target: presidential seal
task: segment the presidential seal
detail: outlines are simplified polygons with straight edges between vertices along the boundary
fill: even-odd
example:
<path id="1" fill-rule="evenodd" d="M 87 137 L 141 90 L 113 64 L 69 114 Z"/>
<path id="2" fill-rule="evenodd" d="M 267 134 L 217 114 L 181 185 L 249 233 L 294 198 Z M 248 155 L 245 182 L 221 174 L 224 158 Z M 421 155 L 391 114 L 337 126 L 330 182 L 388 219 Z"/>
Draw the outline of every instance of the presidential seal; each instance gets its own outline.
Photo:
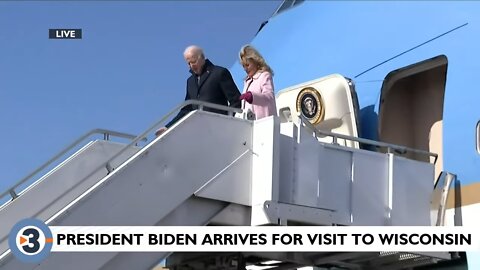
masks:
<path id="1" fill-rule="evenodd" d="M 300 91 L 297 97 L 296 106 L 297 112 L 301 113 L 306 119 L 308 119 L 311 124 L 315 125 L 322 121 L 324 118 L 325 111 L 324 104 L 323 100 L 320 94 L 315 88 L 311 87 L 306 87 Z"/>

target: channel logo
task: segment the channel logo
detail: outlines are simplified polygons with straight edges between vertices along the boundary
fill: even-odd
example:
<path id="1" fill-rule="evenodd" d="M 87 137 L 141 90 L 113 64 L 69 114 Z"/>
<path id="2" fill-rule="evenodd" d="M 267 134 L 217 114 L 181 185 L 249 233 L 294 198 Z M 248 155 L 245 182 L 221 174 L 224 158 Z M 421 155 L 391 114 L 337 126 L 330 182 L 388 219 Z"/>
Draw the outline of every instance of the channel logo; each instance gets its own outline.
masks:
<path id="1" fill-rule="evenodd" d="M 17 223 L 10 232 L 8 242 L 9 240 L 9 247 L 16 258 L 24 262 L 36 263 L 41 261 L 49 255 L 53 244 L 53 239 L 51 231 L 47 225 L 41 221 L 36 219 L 24 219 Z"/>

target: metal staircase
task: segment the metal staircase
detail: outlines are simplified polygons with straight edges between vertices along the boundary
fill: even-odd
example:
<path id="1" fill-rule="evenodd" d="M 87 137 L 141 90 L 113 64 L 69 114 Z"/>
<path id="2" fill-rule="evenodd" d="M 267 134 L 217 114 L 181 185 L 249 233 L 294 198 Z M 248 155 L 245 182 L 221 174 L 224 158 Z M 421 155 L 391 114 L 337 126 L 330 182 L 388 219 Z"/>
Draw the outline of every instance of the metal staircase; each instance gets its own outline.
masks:
<path id="1" fill-rule="evenodd" d="M 8 233 L 15 223 L 24 218 L 36 218 L 45 221 L 92 186 L 99 180 L 111 172 L 113 168 L 119 165 L 139 148 L 132 146 L 127 149 L 121 155 L 115 156 L 126 144 L 110 141 L 110 137 L 116 137 L 130 140 L 136 137 L 131 135 L 107 130 L 96 129 L 87 133 L 65 148 L 47 162 L 19 181 L 0 196 L 7 200 L 0 208 L 0 255 L 8 250 Z M 56 162 L 70 151 L 75 152 L 65 160 L 61 162 L 36 181 L 33 177 Z M 75 151 L 77 147 L 87 139 L 102 134 L 103 139 L 90 141 L 82 147 Z M 104 167 L 99 168 L 99 164 L 105 164 Z"/>
<path id="2" fill-rule="evenodd" d="M 444 216 L 449 184 L 445 184 L 436 202 L 431 201 L 434 167 L 432 163 L 403 158 L 401 154 L 410 151 L 429 156 L 431 161 L 435 163 L 435 154 L 390 144 L 368 141 L 349 136 L 316 130 L 301 118 L 299 123 L 281 123 L 277 117 L 268 117 L 255 122 L 232 116 L 238 110 L 189 100 L 176 108 L 196 104 L 201 109 L 190 113 L 160 136 L 141 148 L 134 145 L 154 131 L 169 115 L 138 136 L 129 144 L 121 146 L 96 141 L 85 146 L 69 159 L 1 209 L 0 220 L 15 223 L 19 218 L 12 209 L 40 200 L 39 209 L 34 209 L 24 216 L 34 216 L 53 226 L 121 226 L 262 225 L 281 226 L 298 225 L 341 226 L 358 225 L 431 225 L 431 215 L 439 220 Z M 231 253 L 52 253 L 40 264 L 24 264 L 5 251 L 0 260 L 0 269 L 150 269 L 167 257 L 167 267 L 178 270 L 229 269 L 242 270 L 251 265 L 266 266 L 266 261 L 276 260 L 271 269 L 294 269 L 304 266 L 313 266 L 334 269 L 406 269 L 453 258 L 451 253 L 384 253 L 380 252 L 322 253 L 257 253 L 253 252 Z M 317 136 L 326 136 L 362 143 L 371 143 L 387 152 L 383 153 L 319 141 Z M 69 174 L 72 184 L 64 187 L 49 201 L 42 198 Z M 228 111 L 230 116 L 201 111 L 205 105 Z M 92 153 L 107 149 L 113 148 L 99 160 L 91 160 Z M 92 162 L 89 171 L 80 169 L 85 160 Z M 7 237 L 9 228 L 5 228 L 3 239 Z M 77 184 L 79 178 L 87 184 Z"/>

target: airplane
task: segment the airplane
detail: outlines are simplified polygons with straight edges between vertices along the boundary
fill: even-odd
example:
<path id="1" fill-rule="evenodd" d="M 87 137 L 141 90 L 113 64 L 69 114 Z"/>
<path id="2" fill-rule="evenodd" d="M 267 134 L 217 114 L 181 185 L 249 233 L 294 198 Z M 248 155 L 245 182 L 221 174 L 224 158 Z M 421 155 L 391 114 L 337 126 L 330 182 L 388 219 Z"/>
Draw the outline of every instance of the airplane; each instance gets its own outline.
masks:
<path id="1" fill-rule="evenodd" d="M 447 212 L 449 224 L 453 224 L 453 208 L 461 208 L 461 224 L 465 226 L 478 226 L 480 222 L 476 215 L 480 210 L 480 112 L 476 109 L 480 94 L 470 82 L 477 74 L 479 70 L 476 59 L 480 59 L 480 53 L 477 47 L 480 32 L 479 19 L 476 13 L 480 7 L 479 2 L 470 1 L 284 1 L 272 17 L 264 24 L 252 42 L 274 68 L 276 89 L 282 89 L 332 73 L 338 73 L 354 81 L 359 106 L 358 123 L 358 137 L 397 144 L 438 153 L 435 170 L 436 180 L 441 171 L 453 172 L 462 186 L 457 186 L 456 200 L 451 196 Z M 472 253 L 468 258 L 469 270 L 480 267 L 478 260 L 474 261 L 479 254 Z M 236 79 L 243 76 L 240 64 L 235 64 L 232 69 Z M 337 132 L 354 135 L 355 133 L 333 128 Z M 283 89 L 277 95 L 278 99 L 286 94 Z M 319 124 L 319 128 L 333 129 L 327 125 Z M 338 105 L 325 102 L 325 108 Z M 277 98 L 277 107 L 281 110 L 281 105 Z"/>
<path id="2" fill-rule="evenodd" d="M 431 219 L 444 226 L 479 226 L 476 216 L 480 207 L 478 175 L 480 156 L 480 114 L 475 103 L 480 95 L 471 82 L 477 70 L 479 19 L 476 13 L 480 7 L 477 2 L 284 1 L 273 15 L 261 28 L 251 43 L 260 51 L 274 70 L 278 116 L 254 123 L 196 111 L 177 123 L 168 131 L 141 148 L 135 144 L 156 127 L 150 128 L 125 147 L 101 141 L 89 143 L 67 161 L 21 193 L 9 190 L 13 200 L 0 208 L 0 219 L 3 223 L 27 209 L 50 225 L 89 225 L 94 224 L 139 225 L 191 225 L 195 213 L 206 212 L 196 220 L 199 224 L 244 225 L 246 215 L 252 219 L 248 224 L 265 225 L 264 217 L 276 217 L 280 225 L 291 220 L 295 224 L 379 225 L 406 225 L 431 224 Z M 478 253 L 452 253 L 448 259 L 436 260 L 429 255 L 417 257 L 414 265 L 402 262 L 399 255 L 376 254 L 370 265 L 361 254 L 335 254 L 331 256 L 275 254 L 250 254 L 252 260 L 264 258 L 286 260 L 271 269 L 296 269 L 309 263 L 321 269 L 387 269 L 381 262 L 397 257 L 395 264 L 388 269 L 478 269 Z M 384 179 L 366 176 L 355 179 L 366 185 L 356 187 L 378 204 L 362 203 L 362 197 L 352 199 L 346 189 L 350 182 L 329 169 L 330 161 L 308 151 L 312 145 L 340 161 L 348 153 L 347 165 L 350 159 L 374 156 L 382 162 L 389 160 L 396 166 L 406 166 L 412 174 L 400 177 L 405 183 L 391 180 L 409 193 L 389 194 L 391 201 L 383 202 Z M 296 179 L 299 186 L 281 179 L 293 175 L 288 154 L 269 161 L 278 171 L 267 172 L 256 169 L 241 158 L 250 155 L 250 149 L 238 151 L 229 140 L 238 140 L 248 137 L 246 130 L 255 130 L 257 126 L 274 137 L 264 136 L 252 140 L 252 160 L 265 153 L 275 152 L 275 134 L 280 134 L 278 143 L 301 141 L 292 153 L 299 151 L 303 166 L 295 169 L 311 177 L 310 167 L 320 175 L 326 173 L 335 181 L 315 182 L 336 193 L 319 196 L 306 177 Z M 194 173 L 187 171 L 177 171 L 172 159 L 178 161 L 176 136 L 182 138 L 193 131 L 198 132 L 203 143 L 196 142 L 186 159 L 201 162 L 198 158 L 211 140 L 225 152 L 209 161 L 225 166 L 217 175 L 206 183 L 198 182 L 187 190 L 172 175 L 176 173 L 188 180 Z M 339 215 L 319 223 L 311 216 L 278 217 L 262 208 L 265 204 L 253 205 L 253 192 L 246 199 L 243 192 L 251 187 L 239 185 L 234 192 L 227 188 L 228 184 L 245 182 L 244 178 L 237 179 L 235 172 L 252 170 L 252 190 L 259 186 L 274 186 L 273 182 L 260 182 L 261 178 L 276 179 L 290 188 L 298 188 L 300 193 L 280 191 L 278 196 L 295 204 L 283 204 L 271 194 L 260 194 L 262 199 L 267 198 L 271 206 L 313 211 L 318 214 Z M 68 260 L 85 263 L 82 269 L 123 269 L 128 266 L 138 269 L 160 258 L 158 254 L 103 254 L 91 259 L 84 254 L 75 255 L 54 253 L 41 264 L 42 269 L 61 269 L 61 265 L 79 268 Z M 174 254 L 167 258 L 167 265 L 174 269 L 205 269 L 205 262 L 209 257 L 203 254 L 200 259 L 193 255 Z M 424 215 L 430 212 L 430 198 L 434 186 L 447 188 L 443 220 Z M 6 269 L 28 269 L 32 268 L 17 263 L 4 252 L 0 265 Z M 55 184 L 58 179 L 71 174 L 73 170 L 83 181 L 65 183 L 65 191 Z M 161 217 L 141 213 L 128 201 L 135 200 L 135 206 L 162 205 L 155 213 Z M 243 264 L 216 253 L 215 264 L 225 259 L 228 263 L 212 269 L 234 269 L 233 263 Z M 240 86 L 245 73 L 237 62 L 230 70 Z M 238 154 L 239 169 L 223 161 L 229 160 L 228 151 Z M 226 135 L 218 136 L 205 127 L 222 127 Z M 375 176 L 382 174 L 368 165 L 365 170 Z M 151 175 L 163 176 L 161 183 L 151 182 Z M 209 175 L 208 165 L 199 165 L 200 172 Z M 38 199 L 53 201 L 33 205 L 29 200 Z M 0 231 L 0 247 L 4 248 L 5 231 Z M 91 172 L 84 169 L 86 163 L 99 170 Z M 155 195 L 160 188 L 168 190 L 161 196 Z M 107 152 L 91 158 L 100 149 Z M 170 165 L 157 166 L 158 159 Z M 141 182 L 141 186 L 131 182 L 131 178 Z M 169 194 L 182 194 L 186 197 L 174 197 Z M 418 261 L 429 258 L 428 265 Z M 336 210 L 315 209 L 319 206 Z M 344 172 L 353 166 L 342 166 Z M 348 205 L 350 199 L 359 204 Z M 182 260 L 192 263 L 184 266 Z"/>

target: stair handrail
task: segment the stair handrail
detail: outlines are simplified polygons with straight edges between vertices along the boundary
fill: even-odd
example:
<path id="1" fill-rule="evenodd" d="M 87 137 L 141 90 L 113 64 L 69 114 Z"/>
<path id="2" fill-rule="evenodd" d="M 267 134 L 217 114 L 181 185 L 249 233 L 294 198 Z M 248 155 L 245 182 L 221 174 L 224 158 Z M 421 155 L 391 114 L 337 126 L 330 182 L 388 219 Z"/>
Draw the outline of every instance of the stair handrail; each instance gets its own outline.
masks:
<path id="1" fill-rule="evenodd" d="M 445 226 L 445 219 L 447 207 L 447 203 L 451 188 L 452 184 L 456 181 L 457 177 L 456 174 L 450 173 L 451 172 L 442 171 L 437 180 L 435 184 L 434 191 L 440 192 L 440 197 L 438 203 L 437 219 L 435 223 L 436 226 Z"/>
<path id="2" fill-rule="evenodd" d="M 0 198 L 2 198 L 8 194 L 10 194 L 12 200 L 18 197 L 18 195 L 15 190 L 17 188 L 24 183 L 34 176 L 38 173 L 46 168 L 65 154 L 72 149 L 77 146 L 83 141 L 87 138 L 93 135 L 98 134 L 103 134 L 105 140 L 109 140 L 110 136 L 129 139 L 135 139 L 136 137 L 135 135 L 104 129 L 97 128 L 90 131 L 81 136 L 76 140 L 63 149 L 46 162 L 34 170 L 29 174 L 17 182 L 5 191 L 0 194 Z"/>
<path id="3" fill-rule="evenodd" d="M 125 137 L 132 140 L 131 142 L 122 148 L 108 160 L 95 169 L 89 174 L 82 179 L 83 180 L 89 177 L 98 171 L 103 168 L 107 168 L 109 174 L 113 169 L 110 164 L 111 162 L 133 146 L 137 146 L 140 141 L 147 141 L 147 135 L 150 133 L 168 119 L 173 113 L 186 106 L 193 105 L 198 105 L 199 110 L 204 110 L 205 107 L 224 111 L 228 112 L 228 115 L 232 116 L 236 113 L 242 113 L 242 109 L 225 106 L 207 102 L 195 100 L 188 100 L 178 105 L 140 135 L 136 136 L 113 131 L 112 132 L 102 129 L 95 129 L 89 132 L 78 139 L 68 147 L 46 163 L 24 178 L 1 194 L 0 198 L 2 198 L 9 193 L 14 201 L 18 196 L 14 189 L 16 188 L 34 175 L 48 166 L 52 162 L 63 155 L 73 147 L 82 141 L 93 133 L 103 133 L 106 139 L 111 135 Z M 132 156 L 139 150 L 139 148 Z M 105 135 L 107 132 L 109 135 Z"/>
<path id="4" fill-rule="evenodd" d="M 129 144 L 125 146 L 114 155 L 110 159 L 103 163 L 81 179 L 80 182 L 90 177 L 101 169 L 106 167 L 109 173 L 100 180 L 101 181 L 106 177 L 112 172 L 107 168 L 111 168 L 110 163 L 112 161 L 121 155 L 126 151 L 136 144 L 143 138 L 147 138 L 147 135 L 156 129 L 170 117 L 173 113 L 186 106 L 193 105 L 199 105 L 199 110 L 203 110 L 205 107 L 210 108 L 216 109 L 228 112 L 228 116 L 229 115 L 233 117 L 235 115 L 232 113 L 241 113 L 244 111 L 242 109 L 236 108 L 195 100 L 187 100 L 177 106 L 152 125 L 146 130 L 141 134 L 134 139 Z M 73 204 L 71 203 L 62 210 L 52 217 L 46 221 L 47 224 L 51 222 L 58 214 L 62 213 Z M 129 156 L 132 157 L 138 153 L 142 149 L 140 148 Z M 128 159 L 119 164 L 119 167 L 130 161 Z M 158 137 L 165 135 L 167 133 L 164 133 Z"/>
<path id="5" fill-rule="evenodd" d="M 228 116 L 234 116 L 234 113 L 241 113 L 244 111 L 239 108 L 235 108 L 203 101 L 195 100 L 188 100 L 183 102 L 178 105 L 173 109 L 166 114 L 159 120 L 152 125 L 146 130 L 135 138 L 129 144 L 125 146 L 118 152 L 96 169 L 89 175 L 84 178 L 90 177 L 90 175 L 105 167 L 110 167 L 110 162 L 118 157 L 130 148 L 135 145 L 143 138 L 147 138 L 148 134 L 152 133 L 154 130 L 159 128 L 161 124 L 165 122 L 172 114 L 181 109 L 187 106 L 194 105 L 198 105 L 198 110 L 203 111 L 205 107 L 208 108 L 215 109 L 228 112 Z M 138 149 L 132 156 L 141 149 Z"/>
<path id="6" fill-rule="evenodd" d="M 372 145 L 378 147 L 383 147 L 387 148 L 387 152 L 391 154 L 393 149 L 399 153 L 404 154 L 410 152 L 416 153 L 434 158 L 433 164 L 435 164 L 438 158 L 438 154 L 427 151 L 421 150 L 399 145 L 378 141 L 371 140 L 342 134 L 335 133 L 327 131 L 321 130 L 311 124 L 306 117 L 301 114 L 300 113 L 299 118 L 302 123 L 311 129 L 312 129 L 317 138 L 317 134 L 320 134 L 326 136 L 332 137 L 333 141 L 333 144 L 338 144 L 337 141 L 338 138 L 346 140 L 354 141 L 365 144 Z"/>

